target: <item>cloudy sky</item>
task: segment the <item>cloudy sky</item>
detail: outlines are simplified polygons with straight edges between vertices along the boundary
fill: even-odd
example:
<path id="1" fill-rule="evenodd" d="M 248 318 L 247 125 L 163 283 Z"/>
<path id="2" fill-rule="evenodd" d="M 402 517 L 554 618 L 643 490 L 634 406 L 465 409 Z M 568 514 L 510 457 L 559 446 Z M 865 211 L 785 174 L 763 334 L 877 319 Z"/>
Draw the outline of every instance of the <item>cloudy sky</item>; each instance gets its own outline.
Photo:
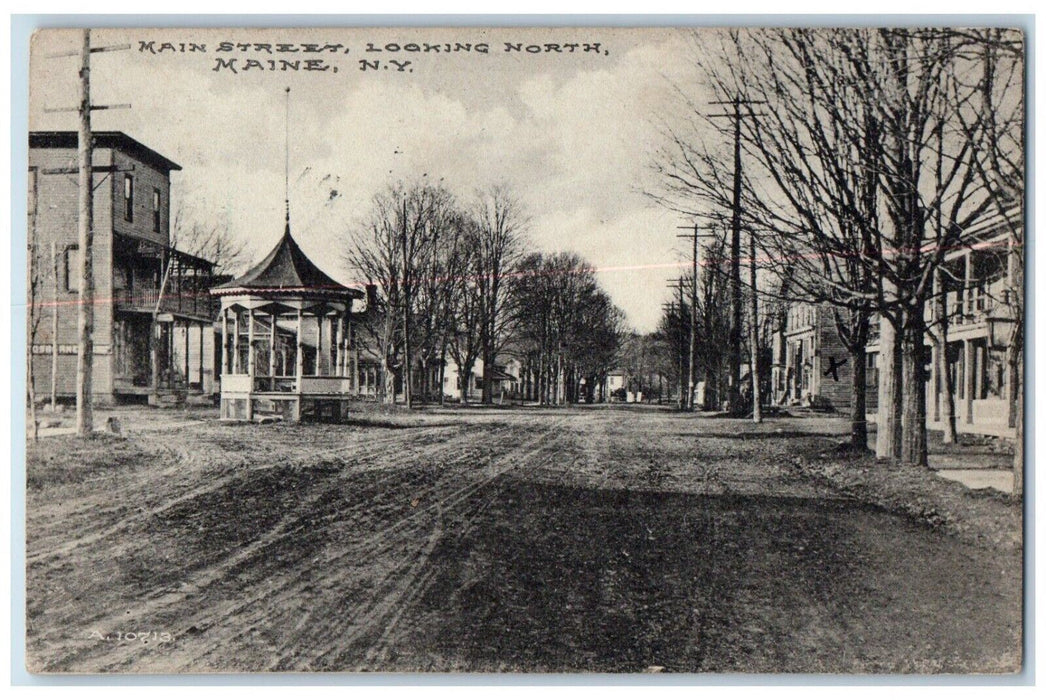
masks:
<path id="1" fill-rule="evenodd" d="M 371 196 L 392 179 L 427 177 L 464 196 L 490 182 L 508 182 L 531 213 L 531 245 L 547 251 L 574 249 L 600 270 L 600 280 L 639 331 L 652 330 L 669 291 L 664 284 L 685 258 L 675 227 L 688 222 L 652 204 L 641 192 L 650 184 L 649 161 L 659 139 L 659 120 L 679 108 L 672 85 L 692 86 L 688 35 L 673 30 L 543 29 L 224 30 L 94 31 L 94 45 L 131 43 L 130 51 L 95 54 L 91 76 L 95 104 L 132 103 L 132 109 L 94 112 L 95 129 L 123 131 L 183 166 L 173 177 L 173 205 L 203 221 L 222 221 L 249 246 L 252 260 L 264 255 L 283 232 L 284 86 L 291 87 L 290 116 L 292 230 L 304 249 L 322 267 L 344 283 L 358 282 L 341 262 L 345 234 L 366 215 Z M 75 129 L 74 113 L 44 113 L 44 108 L 75 105 L 77 92 L 76 58 L 43 58 L 77 46 L 77 34 L 59 31 L 36 36 L 31 63 L 30 128 Z M 269 60 L 323 59 L 327 71 L 271 71 Z M 445 53 L 446 43 L 488 44 L 490 52 Z M 273 55 L 255 46 L 218 52 L 220 42 L 273 44 Z M 345 45 L 335 53 L 301 53 L 306 43 Z M 441 45 L 441 52 L 406 52 L 409 43 Z M 159 50 L 168 42 L 176 51 L 140 51 L 143 40 Z M 360 71 L 360 60 L 381 61 L 377 70 Z M 401 51 L 367 51 L 368 46 L 400 45 Z M 190 42 L 204 45 L 205 51 L 180 52 Z M 505 43 L 522 44 L 522 51 L 506 52 Z M 388 60 L 411 61 L 402 72 Z M 236 72 L 217 63 L 235 58 Z M 276 52 L 280 43 L 299 52 Z M 546 50 L 545 44 L 559 44 L 560 52 Z M 600 50 L 582 50 L 598 42 Z"/>

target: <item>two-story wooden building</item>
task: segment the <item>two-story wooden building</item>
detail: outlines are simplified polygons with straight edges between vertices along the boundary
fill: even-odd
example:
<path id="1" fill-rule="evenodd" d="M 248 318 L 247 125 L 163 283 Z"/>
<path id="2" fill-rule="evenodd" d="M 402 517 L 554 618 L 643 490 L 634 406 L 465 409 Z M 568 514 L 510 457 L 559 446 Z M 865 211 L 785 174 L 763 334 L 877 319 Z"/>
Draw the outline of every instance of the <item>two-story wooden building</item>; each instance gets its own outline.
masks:
<path id="1" fill-rule="evenodd" d="M 171 247 L 170 174 L 181 166 L 121 132 L 94 132 L 94 240 L 93 263 L 95 284 L 93 390 L 96 403 L 110 403 L 122 400 L 210 395 L 215 389 L 215 331 L 216 305 L 207 291 L 213 284 L 213 263 Z M 52 366 L 57 352 L 56 394 L 63 399 L 74 397 L 77 357 L 78 275 L 80 260 L 78 233 L 77 132 L 31 132 L 29 138 L 29 239 L 34 245 L 39 281 L 36 308 L 32 310 L 30 347 L 37 394 L 49 394 L 52 378 Z"/>
<path id="2" fill-rule="evenodd" d="M 1010 294 L 1019 293 L 1013 286 L 1014 268 L 1019 258 L 1013 254 L 1014 236 L 1003 216 L 990 216 L 965 233 L 966 245 L 946 253 L 942 270 L 927 308 L 926 367 L 927 422 L 930 429 L 940 429 L 949 382 L 952 388 L 958 431 L 1011 436 L 1014 429 L 1016 385 L 1009 361 L 1013 311 Z M 791 303 L 783 330 L 774 340 L 773 399 L 777 405 L 820 404 L 842 410 L 848 409 L 852 400 L 852 371 L 847 351 L 838 338 L 831 304 Z M 866 398 L 870 421 L 875 419 L 880 361 L 879 319 L 873 317 L 867 352 Z M 945 302 L 943 315 L 938 305 L 942 296 Z"/>
<path id="3" fill-rule="evenodd" d="M 838 335 L 832 306 L 828 304 L 793 303 L 788 308 L 783 330 L 773 337 L 773 363 L 771 373 L 773 403 L 780 405 L 817 405 L 843 411 L 850 409 L 853 393 L 852 386 L 853 370 L 849 358 L 849 354 Z"/>

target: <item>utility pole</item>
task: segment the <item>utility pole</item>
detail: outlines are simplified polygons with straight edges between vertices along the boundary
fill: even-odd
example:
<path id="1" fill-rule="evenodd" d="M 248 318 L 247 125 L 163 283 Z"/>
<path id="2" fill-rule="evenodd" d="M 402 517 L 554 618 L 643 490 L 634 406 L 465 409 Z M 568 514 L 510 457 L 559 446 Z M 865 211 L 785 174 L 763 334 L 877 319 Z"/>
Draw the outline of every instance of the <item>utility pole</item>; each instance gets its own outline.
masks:
<path id="1" fill-rule="evenodd" d="M 78 239 L 81 258 L 78 319 L 78 346 L 76 399 L 77 411 L 76 420 L 77 436 L 88 437 L 93 431 L 92 380 L 94 308 L 93 243 L 93 138 L 91 129 L 90 80 L 90 29 L 84 29 L 82 37 L 80 81 L 79 129 L 78 134 L 79 202 Z"/>
<path id="2" fill-rule="evenodd" d="M 53 288 L 54 292 L 52 300 L 51 327 L 51 372 L 50 395 L 50 406 L 53 413 L 57 413 L 57 391 L 58 355 L 58 330 L 59 326 L 58 315 L 59 283 L 59 267 L 57 247 L 57 243 L 52 240 L 50 248 L 52 268 Z"/>
<path id="3" fill-rule="evenodd" d="M 761 395 L 759 381 L 759 372 L 758 351 L 759 353 L 757 276 L 755 234 L 753 230 L 749 229 L 749 262 L 751 293 L 750 310 L 750 372 L 752 387 L 752 417 L 754 423 L 762 423 L 761 408 Z"/>
<path id="4" fill-rule="evenodd" d="M 677 354 L 679 378 L 678 382 L 680 391 L 678 406 L 682 406 L 683 368 L 683 357 L 681 349 Z M 662 304 L 662 308 L 669 319 L 674 319 L 677 312 L 676 302 L 667 302 Z"/>
<path id="5" fill-rule="evenodd" d="M 708 115 L 712 117 L 730 117 L 734 122 L 734 167 L 732 201 L 730 282 L 731 292 L 731 323 L 728 358 L 729 362 L 728 397 L 730 412 L 736 416 L 740 408 L 741 325 L 742 314 L 740 264 L 741 250 L 741 227 L 742 221 L 741 202 L 742 180 L 741 145 L 741 128 L 742 118 L 760 116 L 752 113 L 750 105 L 766 103 L 761 101 L 742 99 L 740 95 L 736 95 L 732 100 L 710 102 L 715 105 L 732 105 L 733 112 Z M 749 106 L 748 112 L 743 115 L 741 111 L 742 105 Z"/>
<path id="6" fill-rule="evenodd" d="M 691 375 L 687 376 L 687 365 L 685 361 L 686 345 L 683 334 L 683 326 L 686 321 L 685 312 L 685 302 L 684 297 L 685 281 L 682 276 L 671 281 L 669 286 L 678 290 L 679 332 L 678 336 L 679 348 L 679 399 L 678 406 L 680 410 L 687 410 L 689 403 L 686 396 L 686 386 L 693 383 L 692 370 L 692 361 L 690 365 Z M 691 311 L 691 319 L 694 316 Z"/>
<path id="7" fill-rule="evenodd" d="M 691 411 L 696 409 L 694 401 L 696 386 L 696 356 L 697 334 L 697 304 L 699 284 L 699 269 L 700 261 L 699 238 L 704 237 L 709 237 L 713 234 L 700 234 L 698 224 L 694 222 L 693 226 L 680 226 L 676 228 L 692 231 L 691 232 L 677 235 L 678 238 L 687 238 L 692 240 L 692 274 L 690 296 L 690 350 L 688 380 L 689 392 L 685 408 Z"/>
<path id="8" fill-rule="evenodd" d="M 90 101 L 90 57 L 92 53 L 129 49 L 130 45 L 91 48 L 89 29 L 83 29 L 82 42 L 78 51 L 54 55 L 48 57 L 76 56 L 80 57 L 80 99 L 77 107 L 69 109 L 49 109 L 45 112 L 76 111 L 79 117 L 78 135 L 78 243 L 80 254 L 78 305 L 78 338 L 76 400 L 76 430 L 79 437 L 88 437 L 93 431 L 92 379 L 94 311 L 93 238 L 93 137 L 91 123 L 91 110 L 129 107 L 130 105 L 92 105 Z"/>
<path id="9" fill-rule="evenodd" d="M 27 290 L 28 294 L 27 315 L 27 341 L 29 352 L 26 370 L 28 409 L 29 414 L 28 419 L 31 425 L 31 438 L 34 442 L 38 439 L 39 425 L 37 418 L 34 358 L 35 333 L 37 326 L 37 311 L 40 282 L 39 264 L 37 260 L 39 247 L 36 228 L 38 195 L 38 182 L 35 168 L 30 168 L 28 173 L 29 177 L 29 199 L 27 203 L 28 223 L 29 227 L 27 251 Z"/>

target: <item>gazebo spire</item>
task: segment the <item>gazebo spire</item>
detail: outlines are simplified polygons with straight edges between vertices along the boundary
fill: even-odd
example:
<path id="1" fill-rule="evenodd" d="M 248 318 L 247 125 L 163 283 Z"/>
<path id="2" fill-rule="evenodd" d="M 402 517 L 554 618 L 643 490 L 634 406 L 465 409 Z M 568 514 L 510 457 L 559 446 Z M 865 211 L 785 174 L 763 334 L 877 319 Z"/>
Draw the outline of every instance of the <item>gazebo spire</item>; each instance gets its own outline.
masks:
<path id="1" fill-rule="evenodd" d="M 285 235 L 290 236 L 289 185 L 289 99 L 290 87 L 286 85 L 285 90 L 285 169 Z"/>
<path id="2" fill-rule="evenodd" d="M 283 236 L 272 250 L 259 262 L 239 277 L 217 286 L 210 291 L 216 295 L 231 295 L 249 293 L 261 294 L 270 297 L 297 297 L 308 295 L 342 299 L 362 298 L 363 294 L 360 290 L 348 288 L 334 280 L 316 266 L 303 252 L 291 234 L 289 198 L 289 100 L 290 86 L 285 88 L 285 159 L 284 168 L 285 202 L 285 228 Z"/>

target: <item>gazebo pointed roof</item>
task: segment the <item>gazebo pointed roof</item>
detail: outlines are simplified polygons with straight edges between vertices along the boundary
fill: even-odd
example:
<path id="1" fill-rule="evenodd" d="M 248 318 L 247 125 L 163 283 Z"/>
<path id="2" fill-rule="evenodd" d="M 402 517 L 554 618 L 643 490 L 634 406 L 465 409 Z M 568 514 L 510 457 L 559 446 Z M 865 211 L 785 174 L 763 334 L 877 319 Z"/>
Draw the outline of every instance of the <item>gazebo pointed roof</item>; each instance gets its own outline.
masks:
<path id="1" fill-rule="evenodd" d="M 267 256 L 239 277 L 212 289 L 212 293 L 217 295 L 237 293 L 299 294 L 362 297 L 363 293 L 359 290 L 347 287 L 337 282 L 317 267 L 305 254 L 291 235 L 289 220 L 283 235 L 278 243 Z"/>

